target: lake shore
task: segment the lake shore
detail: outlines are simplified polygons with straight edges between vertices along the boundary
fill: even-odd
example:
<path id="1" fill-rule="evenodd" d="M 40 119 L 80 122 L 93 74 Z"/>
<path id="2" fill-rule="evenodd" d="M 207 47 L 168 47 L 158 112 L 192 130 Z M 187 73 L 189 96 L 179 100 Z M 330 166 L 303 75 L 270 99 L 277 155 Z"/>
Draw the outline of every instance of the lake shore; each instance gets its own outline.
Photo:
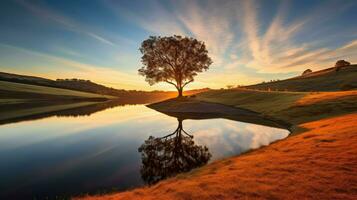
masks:
<path id="1" fill-rule="evenodd" d="M 202 101 L 198 100 L 195 98 L 185 97 L 180 98 L 176 98 L 167 100 L 161 102 L 155 103 L 148 105 L 148 107 L 158 111 L 177 118 L 188 119 L 196 119 L 219 118 L 223 118 L 238 121 L 263 125 L 273 127 L 286 129 L 291 130 L 292 124 L 274 118 L 248 109 L 236 107 L 219 103 Z"/>
<path id="2" fill-rule="evenodd" d="M 249 90 L 216 90 L 197 95 L 187 103 L 201 101 L 218 103 L 250 110 L 288 123 L 293 126 L 292 135 L 286 139 L 274 143 L 268 146 L 234 157 L 222 160 L 192 171 L 163 181 L 153 186 L 135 189 L 131 191 L 98 196 L 87 196 L 80 199 L 216 199 L 230 199 L 234 198 L 263 199 L 352 199 L 357 196 L 357 168 L 357 131 L 355 127 L 357 123 L 357 91 L 308 93 L 302 92 L 265 92 Z M 172 112 L 177 111 L 183 111 L 182 102 L 173 101 L 165 104 L 172 106 L 165 108 Z M 163 112 L 164 104 L 159 104 L 150 105 Z M 202 112 L 202 108 L 196 110 Z"/>

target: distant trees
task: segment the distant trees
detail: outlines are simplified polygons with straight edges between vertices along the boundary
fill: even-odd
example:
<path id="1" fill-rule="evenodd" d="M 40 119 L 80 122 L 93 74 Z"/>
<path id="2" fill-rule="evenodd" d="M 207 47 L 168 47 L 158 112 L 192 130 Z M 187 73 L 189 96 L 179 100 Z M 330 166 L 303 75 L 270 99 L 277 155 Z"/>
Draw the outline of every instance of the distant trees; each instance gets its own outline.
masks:
<path id="1" fill-rule="evenodd" d="M 70 79 L 66 78 L 67 79 L 56 79 L 57 82 L 88 82 L 88 83 L 92 81 L 88 80 L 74 78 Z"/>
<path id="2" fill-rule="evenodd" d="M 227 89 L 232 89 L 236 86 L 233 85 L 226 85 Z"/>
<path id="3" fill-rule="evenodd" d="M 144 76 L 149 84 L 152 85 L 159 82 L 165 82 L 175 86 L 178 92 L 178 97 L 181 97 L 183 92 L 183 88 L 188 84 L 194 81 L 194 78 L 198 73 L 208 69 L 212 62 L 211 58 L 208 56 L 208 52 L 204 43 L 193 38 L 179 36 L 175 35 L 169 37 L 151 36 L 146 40 L 142 42 L 140 51 L 143 55 L 140 60 L 144 66 L 138 70 L 140 75 Z"/>
<path id="4" fill-rule="evenodd" d="M 335 70 L 336 72 L 340 70 L 342 67 L 349 66 L 350 64 L 351 63 L 344 60 L 338 60 L 335 65 Z"/>
<path id="5" fill-rule="evenodd" d="M 306 69 L 302 74 L 302 75 L 306 75 L 313 72 L 312 71 L 311 69 Z"/>

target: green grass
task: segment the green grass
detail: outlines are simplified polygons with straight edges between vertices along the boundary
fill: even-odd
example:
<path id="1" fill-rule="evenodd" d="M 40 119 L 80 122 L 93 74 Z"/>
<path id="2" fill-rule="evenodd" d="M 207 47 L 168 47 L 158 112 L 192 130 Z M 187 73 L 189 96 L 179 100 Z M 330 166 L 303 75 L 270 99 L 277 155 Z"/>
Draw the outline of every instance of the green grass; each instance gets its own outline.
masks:
<path id="1" fill-rule="evenodd" d="M 0 90 L 4 90 L 9 91 L 21 93 L 31 93 L 49 95 L 66 96 L 70 96 L 86 98 L 114 98 L 114 97 L 106 95 L 102 95 L 90 93 L 71 90 L 65 89 L 56 88 L 41 86 L 32 85 L 19 83 L 8 82 L 4 81 L 0 81 Z"/>
<path id="2" fill-rule="evenodd" d="M 301 76 L 293 78 L 280 81 L 266 83 L 247 86 L 247 88 L 252 89 L 266 90 L 293 91 L 337 91 L 344 90 L 357 89 L 357 65 L 353 65 L 343 68 L 337 72 L 332 68 L 319 71 L 307 76 Z"/>
<path id="3" fill-rule="evenodd" d="M 333 92 L 320 92 L 316 93 L 304 92 L 273 92 L 249 90 L 245 90 L 215 90 L 198 94 L 196 96 L 196 100 L 219 103 L 244 108 L 267 115 L 292 124 L 298 124 L 328 117 L 330 117 L 348 113 L 357 112 L 357 91 Z M 316 98 L 310 98 L 316 96 Z"/>
<path id="4" fill-rule="evenodd" d="M 105 101 L 107 99 L 113 99 L 117 97 L 90 93 L 50 87 L 32 85 L 12 82 L 0 81 L 0 120 L 7 120 L 14 119 L 52 112 L 96 104 L 101 101 Z"/>

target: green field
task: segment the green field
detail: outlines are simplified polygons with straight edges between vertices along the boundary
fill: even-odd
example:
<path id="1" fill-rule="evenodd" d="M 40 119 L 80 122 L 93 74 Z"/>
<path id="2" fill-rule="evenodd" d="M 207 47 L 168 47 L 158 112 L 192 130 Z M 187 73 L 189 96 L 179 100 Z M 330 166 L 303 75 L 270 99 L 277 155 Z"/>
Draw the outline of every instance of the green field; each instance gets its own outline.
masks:
<path id="1" fill-rule="evenodd" d="M 336 72 L 334 68 L 331 68 L 314 72 L 310 74 L 304 76 L 300 76 L 284 80 L 253 85 L 245 87 L 251 89 L 265 90 L 269 90 L 290 91 L 333 91 L 348 90 L 357 89 L 357 65 L 352 65 L 347 67 L 342 68 L 340 71 Z"/>
<path id="2" fill-rule="evenodd" d="M 357 112 L 357 90 L 352 91 L 330 92 L 276 92 L 260 91 L 245 89 L 234 89 L 232 90 L 214 90 L 198 94 L 194 99 L 202 101 L 218 103 L 222 103 L 222 104 L 244 108 L 261 113 L 292 124 L 297 124 L 339 115 L 349 113 Z"/>
<path id="3" fill-rule="evenodd" d="M 12 82 L 0 81 L 0 90 L 8 91 L 12 92 L 21 93 L 31 93 L 45 95 L 55 95 L 59 97 L 61 96 L 63 97 L 70 96 L 74 97 L 91 98 L 109 98 L 107 99 L 114 98 L 114 97 L 106 95 L 102 95 L 90 93 L 71 90 L 65 89 L 56 88 L 41 86 L 32 85 Z"/>
<path id="4" fill-rule="evenodd" d="M 116 98 L 112 96 L 89 93 L 64 89 L 48 87 L 2 81 L 0 81 L 0 121 L 6 122 L 6 121 L 18 119 L 30 116 L 53 112 L 63 110 L 86 106 L 96 104 L 108 100 Z"/>

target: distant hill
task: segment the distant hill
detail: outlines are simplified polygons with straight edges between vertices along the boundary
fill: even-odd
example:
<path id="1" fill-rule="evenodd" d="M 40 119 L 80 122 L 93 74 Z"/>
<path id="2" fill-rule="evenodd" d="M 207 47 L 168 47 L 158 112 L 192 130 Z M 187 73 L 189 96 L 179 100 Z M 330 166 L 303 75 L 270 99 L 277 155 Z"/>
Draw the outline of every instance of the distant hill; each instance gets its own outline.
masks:
<path id="1" fill-rule="evenodd" d="M 303 75 L 284 80 L 279 81 L 275 81 L 263 83 L 247 86 L 245 88 L 262 90 L 297 91 L 333 91 L 350 90 L 357 89 L 357 65 L 352 65 L 341 68 L 338 72 L 334 67 L 321 70 L 314 72 L 307 73 Z"/>
<path id="2" fill-rule="evenodd" d="M 22 75 L 0 72 L 0 81 L 4 81 L 11 82 L 34 85 L 73 90 L 78 91 L 98 94 L 103 95 L 109 95 L 127 99 L 137 103 L 147 103 L 166 99 L 174 97 L 178 94 L 174 91 L 171 92 L 165 91 L 151 91 L 149 92 L 145 91 L 129 90 L 117 89 L 108 87 L 92 82 L 89 80 L 75 79 L 77 78 L 69 79 L 61 79 L 53 80 L 39 77 Z M 209 90 L 208 88 L 186 91 L 184 95 L 191 95 Z"/>

